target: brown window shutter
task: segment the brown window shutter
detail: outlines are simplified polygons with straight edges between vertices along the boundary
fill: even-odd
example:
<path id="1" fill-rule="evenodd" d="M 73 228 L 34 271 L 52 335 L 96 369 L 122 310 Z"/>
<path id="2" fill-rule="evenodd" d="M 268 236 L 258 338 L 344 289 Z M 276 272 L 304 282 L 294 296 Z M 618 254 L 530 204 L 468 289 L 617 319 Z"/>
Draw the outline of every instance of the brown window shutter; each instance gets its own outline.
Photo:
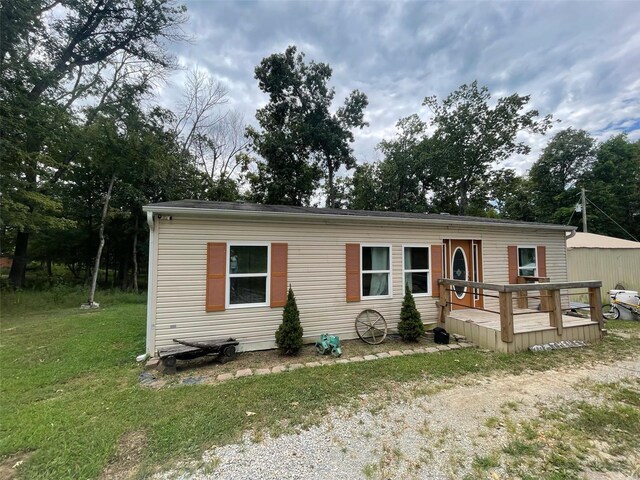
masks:
<path id="1" fill-rule="evenodd" d="M 360 302 L 361 287 L 360 284 L 361 280 L 360 263 L 360 243 L 350 243 L 346 245 L 346 302 Z"/>
<path id="2" fill-rule="evenodd" d="M 537 247 L 537 277 L 547 277 L 546 258 L 546 246 L 541 245 Z"/>
<path id="3" fill-rule="evenodd" d="M 517 246 L 508 246 L 508 266 L 509 284 L 516 284 L 519 271 L 518 268 L 518 261 Z"/>
<path id="4" fill-rule="evenodd" d="M 217 311 L 222 311 L 225 309 L 226 293 L 226 243 L 212 243 L 207 243 L 207 266 L 206 289 L 206 312 Z"/>
<path id="5" fill-rule="evenodd" d="M 270 307 L 282 307 L 286 304 L 287 296 L 287 278 L 288 262 L 288 243 L 271 243 L 271 262 L 270 285 Z"/>
<path id="6" fill-rule="evenodd" d="M 442 260 L 443 254 L 442 249 L 443 249 L 442 245 L 431 245 L 431 262 L 430 269 L 431 267 L 432 295 L 434 297 L 438 297 L 439 295 L 438 279 L 443 278 L 443 269 Z"/>

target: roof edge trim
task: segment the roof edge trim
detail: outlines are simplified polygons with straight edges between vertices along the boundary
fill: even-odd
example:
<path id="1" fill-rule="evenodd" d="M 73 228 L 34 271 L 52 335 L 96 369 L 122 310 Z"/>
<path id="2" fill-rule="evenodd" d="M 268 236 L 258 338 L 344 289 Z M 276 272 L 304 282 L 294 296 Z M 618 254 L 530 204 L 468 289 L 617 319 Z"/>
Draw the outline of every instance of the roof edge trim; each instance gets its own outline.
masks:
<path id="1" fill-rule="evenodd" d="M 148 205 L 143 207 L 143 211 L 161 214 L 186 214 L 196 216 L 205 216 L 214 214 L 219 216 L 232 217 L 244 216 L 282 218 L 295 218 L 319 220 L 325 218 L 333 220 L 355 220 L 371 222 L 410 223 L 430 223 L 467 226 L 493 226 L 498 225 L 510 228 L 525 228 L 539 230 L 558 230 L 568 232 L 575 231 L 576 227 L 571 226 L 547 224 L 537 224 L 524 222 L 518 223 L 508 223 L 466 220 L 462 221 L 443 215 L 442 219 L 425 218 L 377 217 L 362 215 L 351 215 L 347 217 L 342 215 L 284 212 L 244 211 L 207 208 L 169 207 Z"/>

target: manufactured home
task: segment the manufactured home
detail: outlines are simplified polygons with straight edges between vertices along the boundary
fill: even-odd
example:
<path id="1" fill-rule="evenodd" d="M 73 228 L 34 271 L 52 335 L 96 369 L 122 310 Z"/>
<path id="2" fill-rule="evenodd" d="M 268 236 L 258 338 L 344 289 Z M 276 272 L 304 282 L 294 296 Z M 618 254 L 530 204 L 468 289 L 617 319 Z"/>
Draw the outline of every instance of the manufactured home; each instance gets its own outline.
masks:
<path id="1" fill-rule="evenodd" d="M 150 230 L 149 281 L 147 327 L 147 352 L 153 356 L 159 348 L 171 346 L 174 338 L 198 340 L 228 337 L 237 338 L 243 351 L 273 348 L 289 284 L 295 293 L 306 340 L 313 343 L 321 333 L 337 334 L 343 339 L 357 338 L 353 322 L 364 309 L 373 309 L 383 315 L 391 332 L 396 329 L 406 284 L 411 290 L 425 324 L 436 324 L 446 294 L 447 326 L 451 331 L 466 329 L 451 322 L 457 312 L 498 312 L 504 295 L 490 294 L 491 285 L 520 283 L 521 278 L 558 283 L 567 281 L 566 237 L 574 227 L 493 219 L 433 214 L 364 211 L 185 200 L 152 204 L 145 207 Z M 542 295 L 524 306 L 539 313 Z M 594 332 L 584 334 L 599 339 L 598 325 L 588 321 Z M 552 322 L 543 328 L 562 334 L 562 329 Z M 499 349 L 500 328 L 489 348 Z M 447 289 L 438 280 L 442 278 L 455 282 Z M 562 297 L 565 308 L 569 298 Z"/>

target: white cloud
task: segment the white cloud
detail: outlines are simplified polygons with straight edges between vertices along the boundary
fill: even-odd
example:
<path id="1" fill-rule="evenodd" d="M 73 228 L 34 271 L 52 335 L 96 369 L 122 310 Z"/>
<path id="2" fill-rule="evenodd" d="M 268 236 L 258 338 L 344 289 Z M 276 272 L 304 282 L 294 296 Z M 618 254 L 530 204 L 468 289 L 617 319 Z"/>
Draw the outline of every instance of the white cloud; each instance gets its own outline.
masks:
<path id="1" fill-rule="evenodd" d="M 291 43 L 307 54 L 307 59 L 330 63 L 335 71 L 331 82 L 336 88 L 336 102 L 341 101 L 354 87 L 364 91 L 370 102 L 366 117 L 371 127 L 356 132 L 355 152 L 360 161 L 372 161 L 378 157 L 374 147 L 383 138 L 393 136 L 397 119 L 418 112 L 428 115 L 420 105 L 425 96 L 435 94 L 442 98 L 462 84 L 476 80 L 489 87 L 494 97 L 515 92 L 531 95 L 531 107 L 563 121 L 545 136 L 523 135 L 532 148 L 531 155 L 511 158 L 506 165 L 525 172 L 553 133 L 569 126 L 586 129 L 599 139 L 627 130 L 631 138 L 640 138 L 640 12 L 635 2 L 300 2 L 272 1 L 246 2 L 224 1 L 209 2 L 187 1 L 191 21 L 183 28 L 195 38 L 193 42 L 173 45 L 174 52 L 187 64 L 199 64 L 228 87 L 231 105 L 241 111 L 247 121 L 254 122 L 255 110 L 266 102 L 254 78 L 254 67 L 267 55 L 282 51 Z M 183 73 L 179 72 L 159 95 L 168 99 L 176 95 Z"/>

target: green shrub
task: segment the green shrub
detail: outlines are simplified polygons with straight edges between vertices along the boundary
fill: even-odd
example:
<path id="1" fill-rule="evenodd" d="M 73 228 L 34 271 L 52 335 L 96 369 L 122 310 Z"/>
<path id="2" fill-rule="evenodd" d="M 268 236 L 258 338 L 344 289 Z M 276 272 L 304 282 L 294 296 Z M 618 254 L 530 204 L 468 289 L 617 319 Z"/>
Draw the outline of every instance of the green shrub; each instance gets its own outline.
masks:
<path id="1" fill-rule="evenodd" d="M 277 347 L 286 355 L 295 355 L 302 348 L 303 342 L 303 329 L 300 322 L 299 313 L 294 294 L 290 285 L 286 303 L 283 312 L 283 320 L 275 334 Z"/>
<path id="2" fill-rule="evenodd" d="M 419 312 L 416 307 L 414 298 L 408 285 L 405 287 L 405 294 L 400 315 L 400 321 L 398 324 L 398 332 L 402 339 L 406 341 L 416 341 L 424 334 L 425 328 Z"/>

